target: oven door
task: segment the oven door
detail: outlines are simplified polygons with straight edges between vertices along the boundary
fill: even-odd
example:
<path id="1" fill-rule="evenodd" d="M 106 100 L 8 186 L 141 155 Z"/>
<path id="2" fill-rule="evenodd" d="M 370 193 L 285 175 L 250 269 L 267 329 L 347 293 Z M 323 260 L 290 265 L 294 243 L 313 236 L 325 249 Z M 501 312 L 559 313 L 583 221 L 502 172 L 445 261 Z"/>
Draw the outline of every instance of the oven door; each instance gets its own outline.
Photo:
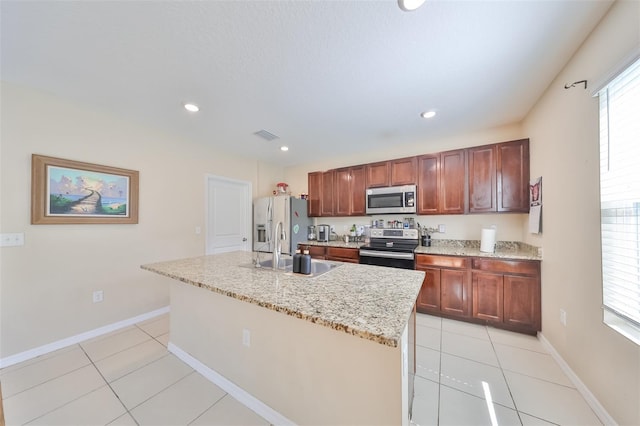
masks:
<path id="1" fill-rule="evenodd" d="M 379 250 L 365 249 L 361 248 L 359 254 L 359 263 L 371 265 L 391 267 L 403 269 L 415 269 L 415 258 L 413 252 Z"/>

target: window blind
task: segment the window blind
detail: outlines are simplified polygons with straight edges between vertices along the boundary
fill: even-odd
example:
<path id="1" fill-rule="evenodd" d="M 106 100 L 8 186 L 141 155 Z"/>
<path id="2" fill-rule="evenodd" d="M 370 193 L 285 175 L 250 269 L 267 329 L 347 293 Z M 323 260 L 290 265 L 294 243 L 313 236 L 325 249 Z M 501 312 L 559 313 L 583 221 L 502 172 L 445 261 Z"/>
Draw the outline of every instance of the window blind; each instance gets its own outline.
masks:
<path id="1" fill-rule="evenodd" d="M 600 178 L 603 297 L 604 309 L 614 316 L 617 323 L 623 322 L 634 330 L 633 335 L 637 336 L 640 331 L 640 60 L 637 60 L 599 92 L 600 118 Z"/>

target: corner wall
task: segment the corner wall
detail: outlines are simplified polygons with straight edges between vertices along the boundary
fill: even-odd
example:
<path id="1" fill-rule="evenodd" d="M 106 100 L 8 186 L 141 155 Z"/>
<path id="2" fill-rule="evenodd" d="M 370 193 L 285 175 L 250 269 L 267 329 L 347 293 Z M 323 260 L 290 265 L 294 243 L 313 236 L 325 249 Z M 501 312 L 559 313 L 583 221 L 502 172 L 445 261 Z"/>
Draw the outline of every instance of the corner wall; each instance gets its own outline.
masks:
<path id="1" fill-rule="evenodd" d="M 618 0 L 547 90 L 523 122 L 524 133 L 530 137 L 531 177 L 543 176 L 543 234 L 539 236 L 527 234 L 527 242 L 544 248 L 544 259 L 542 263 L 542 333 L 617 422 L 621 424 L 640 424 L 640 348 L 602 323 L 602 311 L 599 188 L 599 134 L 598 99 L 580 85 L 569 90 L 564 90 L 564 84 L 587 78 L 590 86 L 603 77 L 640 43 L 640 2 Z M 559 309 L 567 311 L 567 327 L 562 326 L 559 320 Z"/>
<path id="2" fill-rule="evenodd" d="M 168 259 L 202 255 L 205 249 L 205 174 L 212 174 L 251 182 L 255 196 L 261 195 L 282 175 L 282 169 L 250 160 L 225 155 L 211 148 L 143 127 L 100 111 L 88 109 L 44 93 L 3 82 L 1 88 L 1 110 L 0 233 L 25 232 L 25 246 L 0 248 L 0 359 L 9 356 L 148 312 L 167 305 L 169 300 L 167 283 L 140 269 L 141 264 Z M 140 172 L 139 225 L 30 225 L 30 181 L 31 157 L 33 153 L 136 170 Z M 92 304 L 94 290 L 104 290 L 104 302 Z M 204 229 L 200 235 L 195 234 L 196 225 Z"/>

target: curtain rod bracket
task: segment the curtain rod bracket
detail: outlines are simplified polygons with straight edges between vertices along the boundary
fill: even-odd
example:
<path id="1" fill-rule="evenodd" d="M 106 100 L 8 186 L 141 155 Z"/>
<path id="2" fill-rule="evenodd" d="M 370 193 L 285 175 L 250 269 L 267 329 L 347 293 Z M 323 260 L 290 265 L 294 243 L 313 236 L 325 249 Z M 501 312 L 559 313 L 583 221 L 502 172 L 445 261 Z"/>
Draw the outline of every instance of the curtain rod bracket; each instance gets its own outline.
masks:
<path id="1" fill-rule="evenodd" d="M 582 81 L 577 81 L 569 85 L 570 84 L 565 84 L 564 88 L 567 89 L 569 89 L 574 87 L 579 84 L 584 84 L 584 88 L 586 91 L 587 87 L 587 80 L 580 80 Z"/>

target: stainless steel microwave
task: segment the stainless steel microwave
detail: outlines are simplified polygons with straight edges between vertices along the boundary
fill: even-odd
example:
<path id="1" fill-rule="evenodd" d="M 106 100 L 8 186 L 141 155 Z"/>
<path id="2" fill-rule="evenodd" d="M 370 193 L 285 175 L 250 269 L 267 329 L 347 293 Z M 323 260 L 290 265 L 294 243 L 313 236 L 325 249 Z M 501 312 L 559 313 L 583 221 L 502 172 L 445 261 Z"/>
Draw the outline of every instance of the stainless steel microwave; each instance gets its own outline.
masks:
<path id="1" fill-rule="evenodd" d="M 366 214 L 383 214 L 406 213 L 416 213 L 416 185 L 401 186 L 377 188 L 371 188 L 366 190 Z"/>

